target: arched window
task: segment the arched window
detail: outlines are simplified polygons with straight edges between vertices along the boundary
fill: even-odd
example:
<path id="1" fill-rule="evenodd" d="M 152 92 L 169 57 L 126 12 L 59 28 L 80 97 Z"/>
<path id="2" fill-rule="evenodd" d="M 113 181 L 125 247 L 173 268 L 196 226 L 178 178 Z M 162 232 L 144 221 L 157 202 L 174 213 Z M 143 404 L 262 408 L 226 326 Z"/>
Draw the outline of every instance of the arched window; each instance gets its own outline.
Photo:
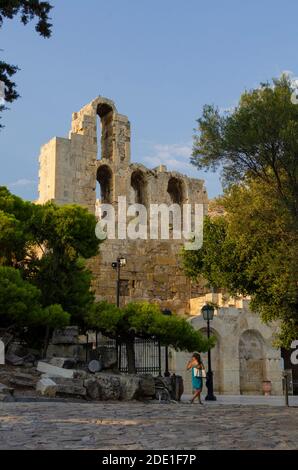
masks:
<path id="1" fill-rule="evenodd" d="M 255 330 L 245 330 L 242 334 L 239 340 L 239 350 L 240 372 L 240 394 L 258 394 L 262 393 L 262 383 L 266 376 L 266 363 L 264 351 L 264 340 L 261 334 Z"/>
<path id="2" fill-rule="evenodd" d="M 113 177 L 111 169 L 106 165 L 103 165 L 98 168 L 97 175 L 97 181 L 98 183 L 97 188 L 97 192 L 96 196 L 97 200 L 101 203 L 112 203 L 113 199 Z"/>
<path id="3" fill-rule="evenodd" d="M 106 159 L 112 161 L 113 153 L 113 124 L 112 126 L 113 118 L 113 110 L 111 106 L 105 103 L 100 103 L 97 108 L 97 114 L 99 118 L 98 122 L 97 143 L 98 149 L 97 156 L 98 160 L 102 159 Z"/>
<path id="4" fill-rule="evenodd" d="M 146 205 L 147 201 L 147 187 L 146 180 L 144 174 L 141 170 L 137 170 L 132 173 L 131 178 L 131 186 L 133 190 L 133 203 L 141 204 Z"/>
<path id="5" fill-rule="evenodd" d="M 184 201 L 184 191 L 183 184 L 181 180 L 175 177 L 171 177 L 168 182 L 168 184 L 167 191 L 170 196 L 171 200 L 172 203 L 182 205 Z"/>

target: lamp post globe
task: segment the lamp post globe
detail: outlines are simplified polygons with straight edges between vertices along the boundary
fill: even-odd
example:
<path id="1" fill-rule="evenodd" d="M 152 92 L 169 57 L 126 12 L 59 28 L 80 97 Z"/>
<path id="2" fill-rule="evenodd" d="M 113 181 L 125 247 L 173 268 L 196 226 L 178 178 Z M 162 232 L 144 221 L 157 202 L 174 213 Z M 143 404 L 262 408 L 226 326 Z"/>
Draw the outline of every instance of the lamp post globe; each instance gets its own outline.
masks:
<path id="1" fill-rule="evenodd" d="M 213 374 L 211 362 L 211 351 L 209 348 L 208 353 L 208 370 L 206 376 L 206 386 L 208 391 L 206 396 L 205 399 L 207 401 L 216 401 L 216 396 L 214 395 L 213 388 Z M 207 321 L 207 334 L 208 340 L 210 337 L 210 321 L 212 321 L 214 316 L 214 306 L 210 304 L 207 304 L 202 307 L 201 312 L 205 321 Z"/>
<path id="2" fill-rule="evenodd" d="M 209 304 L 207 304 L 203 306 L 201 311 L 203 315 L 203 317 L 205 321 L 209 321 L 213 320 L 214 314 L 214 306 Z"/>

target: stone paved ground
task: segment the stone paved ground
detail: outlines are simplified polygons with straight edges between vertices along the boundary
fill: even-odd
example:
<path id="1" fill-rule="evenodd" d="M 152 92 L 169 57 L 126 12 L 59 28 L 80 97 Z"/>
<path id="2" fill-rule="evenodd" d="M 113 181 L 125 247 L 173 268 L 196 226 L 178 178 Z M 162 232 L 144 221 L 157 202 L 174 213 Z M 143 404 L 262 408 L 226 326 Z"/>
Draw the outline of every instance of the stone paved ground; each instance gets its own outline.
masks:
<path id="1" fill-rule="evenodd" d="M 84 403 L 38 402 L 36 403 L 0 403 L 0 449 L 108 449 L 115 450 L 144 449 L 148 450 L 185 449 L 298 449 L 298 408 L 288 408 L 261 406 L 220 405 L 176 404 L 145 404 L 136 402 L 124 403 Z"/>

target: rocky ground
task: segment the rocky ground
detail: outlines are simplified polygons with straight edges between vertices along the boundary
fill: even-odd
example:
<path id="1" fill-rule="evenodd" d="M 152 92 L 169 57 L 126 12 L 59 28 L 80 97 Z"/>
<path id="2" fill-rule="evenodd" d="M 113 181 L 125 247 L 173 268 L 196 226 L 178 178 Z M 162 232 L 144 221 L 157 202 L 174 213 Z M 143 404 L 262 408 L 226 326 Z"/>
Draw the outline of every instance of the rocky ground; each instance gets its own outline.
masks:
<path id="1" fill-rule="evenodd" d="M 202 406 L 195 404 L 167 404 L 131 402 L 94 402 L 90 403 L 76 402 L 43 402 L 30 403 L 0 403 L 0 449 L 98 449 L 125 450 L 134 449 L 158 450 L 179 449 L 298 449 L 298 408 L 211 404 L 206 403 Z"/>

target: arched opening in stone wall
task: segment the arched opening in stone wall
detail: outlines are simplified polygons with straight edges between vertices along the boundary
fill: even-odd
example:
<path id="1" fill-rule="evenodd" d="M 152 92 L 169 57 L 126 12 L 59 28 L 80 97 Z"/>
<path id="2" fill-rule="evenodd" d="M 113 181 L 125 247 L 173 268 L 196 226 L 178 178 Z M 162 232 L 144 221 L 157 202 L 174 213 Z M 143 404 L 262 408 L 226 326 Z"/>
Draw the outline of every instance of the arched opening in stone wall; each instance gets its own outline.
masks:
<path id="1" fill-rule="evenodd" d="M 97 173 L 97 180 L 96 201 L 96 205 L 103 203 L 113 203 L 113 175 L 111 170 L 108 165 L 103 165 L 98 168 Z"/>
<path id="2" fill-rule="evenodd" d="M 132 200 L 132 203 L 143 204 L 145 207 L 147 203 L 147 186 L 146 179 L 144 173 L 140 170 L 135 170 L 131 175 Z"/>
<path id="3" fill-rule="evenodd" d="M 214 347 L 211 351 L 211 363 L 213 374 L 213 381 L 214 389 L 215 393 L 222 393 L 223 389 L 222 380 L 223 379 L 222 374 L 223 366 L 221 356 L 222 358 L 221 351 L 221 340 L 220 336 L 217 331 L 211 328 L 211 335 L 216 336 L 216 343 Z M 207 372 L 208 370 L 208 352 L 200 354 Z M 207 328 L 204 327 L 199 330 L 203 335 L 207 337 Z M 204 387 L 206 384 L 204 380 Z M 206 387 L 204 391 L 206 392 Z"/>
<path id="4" fill-rule="evenodd" d="M 113 110 L 111 106 L 105 103 L 100 103 L 97 108 L 97 114 L 99 118 L 97 128 L 97 160 L 106 159 L 112 161 L 113 157 Z"/>
<path id="5" fill-rule="evenodd" d="M 255 330 L 247 330 L 240 335 L 239 344 L 240 377 L 240 394 L 262 394 L 262 383 L 266 378 L 266 367 L 264 351 L 264 340 L 261 334 Z"/>
<path id="6" fill-rule="evenodd" d="M 168 182 L 168 184 L 167 191 L 170 197 L 172 203 L 182 205 L 184 201 L 185 197 L 184 192 L 183 182 L 179 179 L 175 177 L 171 177 Z"/>

